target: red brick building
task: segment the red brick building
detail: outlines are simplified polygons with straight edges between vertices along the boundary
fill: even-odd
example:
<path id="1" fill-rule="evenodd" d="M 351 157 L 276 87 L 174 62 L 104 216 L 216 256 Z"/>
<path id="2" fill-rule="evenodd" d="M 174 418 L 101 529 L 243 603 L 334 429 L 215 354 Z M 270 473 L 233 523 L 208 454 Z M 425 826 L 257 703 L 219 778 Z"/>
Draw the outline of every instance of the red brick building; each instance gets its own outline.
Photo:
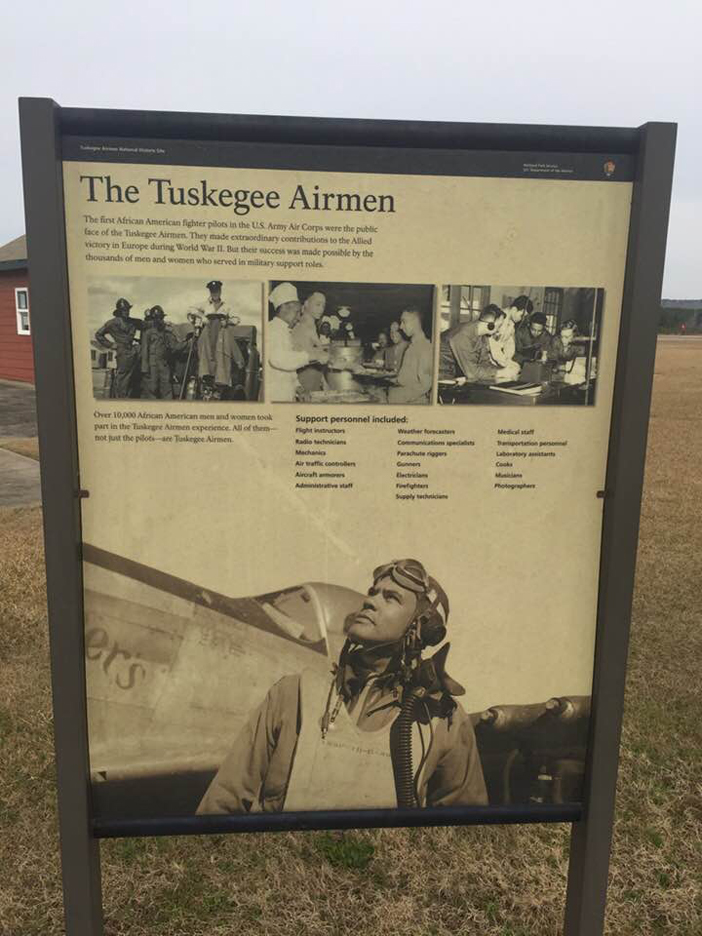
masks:
<path id="1" fill-rule="evenodd" d="M 29 290 L 26 239 L 21 236 L 0 247 L 0 378 L 34 383 L 34 368 L 29 309 Z"/>

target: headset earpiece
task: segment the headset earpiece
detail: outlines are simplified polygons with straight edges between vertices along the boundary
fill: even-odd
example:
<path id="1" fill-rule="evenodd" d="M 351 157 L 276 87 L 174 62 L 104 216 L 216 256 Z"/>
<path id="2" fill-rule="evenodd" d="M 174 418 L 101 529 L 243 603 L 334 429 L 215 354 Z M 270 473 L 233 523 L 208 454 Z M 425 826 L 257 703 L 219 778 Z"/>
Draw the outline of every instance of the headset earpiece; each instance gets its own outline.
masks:
<path id="1" fill-rule="evenodd" d="M 440 643 L 446 636 L 447 631 L 443 620 L 437 609 L 432 609 L 421 613 L 417 620 L 418 630 L 421 642 L 425 646 L 434 646 Z"/>

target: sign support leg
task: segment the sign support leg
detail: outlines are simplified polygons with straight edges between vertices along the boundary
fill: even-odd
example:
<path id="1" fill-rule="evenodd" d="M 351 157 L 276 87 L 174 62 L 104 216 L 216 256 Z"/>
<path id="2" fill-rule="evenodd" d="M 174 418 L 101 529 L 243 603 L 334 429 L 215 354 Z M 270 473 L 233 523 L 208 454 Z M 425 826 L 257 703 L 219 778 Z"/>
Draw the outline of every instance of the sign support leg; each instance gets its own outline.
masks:
<path id="1" fill-rule="evenodd" d="M 612 419 L 605 495 L 592 713 L 589 746 L 589 769 L 585 784 L 583 819 L 573 825 L 564 932 L 565 936 L 601 936 L 603 930 L 614 811 L 637 544 L 651 394 L 656 349 L 676 131 L 672 124 L 650 123 L 640 128 L 641 142 L 633 196 L 620 338 Z"/>
<path id="2" fill-rule="evenodd" d="M 84 631 L 79 482 L 70 326 L 65 310 L 68 306 L 59 107 L 47 99 L 21 99 L 20 110 L 23 147 L 22 155 L 31 289 L 32 323 L 37 395 L 48 600 L 61 859 L 67 936 L 103 936 L 99 842 L 93 837 L 85 690 Z"/>

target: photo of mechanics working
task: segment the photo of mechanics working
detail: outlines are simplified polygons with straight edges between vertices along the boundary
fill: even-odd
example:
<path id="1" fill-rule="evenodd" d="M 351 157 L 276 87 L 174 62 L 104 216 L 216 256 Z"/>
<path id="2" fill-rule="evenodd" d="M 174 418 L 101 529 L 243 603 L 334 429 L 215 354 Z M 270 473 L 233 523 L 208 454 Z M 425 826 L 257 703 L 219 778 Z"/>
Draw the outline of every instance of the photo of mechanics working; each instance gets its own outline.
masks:
<path id="1" fill-rule="evenodd" d="M 604 298 L 604 289 L 560 287 L 451 285 L 442 287 L 438 402 L 444 404 L 549 405 L 593 405 L 595 401 L 599 344 Z"/>
<path id="2" fill-rule="evenodd" d="M 261 388 L 260 340 L 262 319 L 262 284 L 254 282 L 231 282 L 145 277 L 116 277 L 91 281 L 88 288 L 88 298 L 93 394 L 96 399 L 117 399 L 225 401 L 259 401 Z"/>
<path id="3" fill-rule="evenodd" d="M 514 705 L 513 669 L 485 673 L 485 665 L 500 653 L 498 636 L 489 645 L 478 639 L 484 659 L 474 660 L 477 617 L 462 570 L 438 570 L 416 558 L 384 559 L 379 555 L 331 581 L 303 581 L 257 595 L 231 597 L 87 544 L 84 548 L 86 587 L 86 665 L 93 797 L 98 814 L 127 817 L 377 808 L 577 802 L 581 798 L 590 701 L 582 692 L 588 681 L 544 659 L 533 685 L 521 692 L 532 699 Z M 503 693 L 485 707 L 472 707 L 493 692 Z"/>
<path id="4" fill-rule="evenodd" d="M 430 402 L 433 379 L 433 287 L 428 285 L 291 282 L 272 281 L 270 285 L 266 365 L 266 402 L 425 404 Z"/>

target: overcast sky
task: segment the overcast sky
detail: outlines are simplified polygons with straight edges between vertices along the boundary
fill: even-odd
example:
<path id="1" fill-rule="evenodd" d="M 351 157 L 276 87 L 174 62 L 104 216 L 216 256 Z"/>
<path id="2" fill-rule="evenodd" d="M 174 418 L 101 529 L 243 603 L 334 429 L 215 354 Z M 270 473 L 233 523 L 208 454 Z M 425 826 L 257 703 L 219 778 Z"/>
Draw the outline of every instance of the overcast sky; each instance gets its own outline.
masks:
<path id="1" fill-rule="evenodd" d="M 17 112 L 18 96 L 52 97 L 61 105 L 144 109 L 317 116 L 636 126 L 648 120 L 677 121 L 679 132 L 664 293 L 671 298 L 702 297 L 700 257 L 702 202 L 699 168 L 702 141 L 700 94 L 702 87 L 702 4 L 697 0 L 668 0 L 654 4 L 641 0 L 588 0 L 582 3 L 505 0 L 392 0 L 357 0 L 353 3 L 311 2 L 185 2 L 65 0 L 59 4 L 28 0 L 3 5 L 0 15 L 2 50 L 0 57 L 0 245 L 24 232 Z"/>

